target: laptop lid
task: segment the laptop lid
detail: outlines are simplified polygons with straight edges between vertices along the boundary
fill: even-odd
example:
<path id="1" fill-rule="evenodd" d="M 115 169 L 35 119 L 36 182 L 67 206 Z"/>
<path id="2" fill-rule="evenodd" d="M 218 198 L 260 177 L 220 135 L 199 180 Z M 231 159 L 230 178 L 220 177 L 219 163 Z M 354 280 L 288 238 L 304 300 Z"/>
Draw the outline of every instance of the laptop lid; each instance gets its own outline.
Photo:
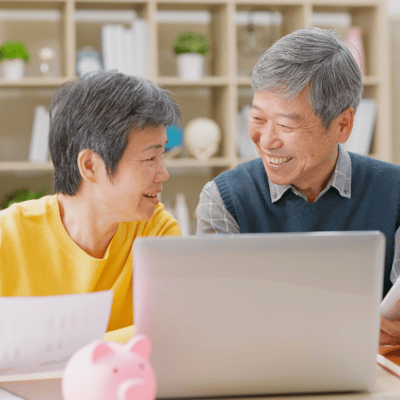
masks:
<path id="1" fill-rule="evenodd" d="M 151 359 L 157 378 L 157 398 L 192 397 L 371 390 L 376 380 L 376 358 L 379 336 L 379 304 L 381 300 L 385 251 L 385 236 L 379 232 L 325 232 L 315 233 L 252 234 L 229 236 L 212 236 L 200 238 L 137 238 L 134 243 L 134 316 L 135 332 L 150 336 L 153 346 Z"/>

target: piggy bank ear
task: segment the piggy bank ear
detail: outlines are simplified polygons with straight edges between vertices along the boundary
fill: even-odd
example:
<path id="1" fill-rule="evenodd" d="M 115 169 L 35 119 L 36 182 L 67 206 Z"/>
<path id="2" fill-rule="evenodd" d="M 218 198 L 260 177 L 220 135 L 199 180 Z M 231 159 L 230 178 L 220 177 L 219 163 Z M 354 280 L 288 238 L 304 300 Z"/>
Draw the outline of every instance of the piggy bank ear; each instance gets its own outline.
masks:
<path id="1" fill-rule="evenodd" d="M 108 354 L 112 354 L 113 352 L 113 350 L 105 343 L 100 343 L 96 345 L 93 352 L 92 359 L 93 362 L 96 363 L 102 358 Z"/>
<path id="2" fill-rule="evenodd" d="M 127 344 L 128 347 L 131 352 L 134 352 L 142 356 L 143 358 L 148 359 L 150 358 L 151 350 L 151 344 L 150 340 L 147 336 L 139 334 L 139 335 L 134 336 Z"/>

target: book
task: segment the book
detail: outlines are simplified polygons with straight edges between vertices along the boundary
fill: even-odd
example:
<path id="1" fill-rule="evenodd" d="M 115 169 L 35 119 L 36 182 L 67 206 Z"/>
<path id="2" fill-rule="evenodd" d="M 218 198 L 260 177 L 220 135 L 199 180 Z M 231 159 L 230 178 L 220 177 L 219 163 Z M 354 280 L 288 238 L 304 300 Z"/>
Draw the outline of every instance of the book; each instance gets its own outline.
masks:
<path id="1" fill-rule="evenodd" d="M 117 70 L 121 73 L 122 61 L 121 51 L 122 47 L 119 41 L 122 39 L 119 27 L 119 25 L 113 24 L 108 24 L 103 26 L 102 31 L 102 45 L 103 63 L 105 71 Z"/>
<path id="2" fill-rule="evenodd" d="M 29 161 L 34 163 L 47 162 L 49 153 L 48 145 L 48 141 L 50 126 L 50 121 L 49 114 L 47 110 L 44 106 L 40 105 L 35 108 L 31 139 L 29 154 Z"/>
<path id="3" fill-rule="evenodd" d="M 139 18 L 134 21 L 133 27 L 134 51 L 134 55 L 133 59 L 135 64 L 135 75 L 144 78 L 148 78 L 149 74 L 149 41 L 148 22 L 144 18 Z"/>
<path id="4" fill-rule="evenodd" d="M 109 24 L 102 26 L 101 36 L 102 54 L 104 70 L 108 71 L 113 69 L 114 65 L 113 66 L 112 47 L 112 26 Z"/>
<path id="5" fill-rule="evenodd" d="M 129 75 L 135 75 L 134 53 L 134 32 L 132 28 L 128 28 L 130 29 L 125 29 L 125 41 L 124 45 L 126 50 L 124 53 L 125 53 L 126 73 Z"/>
<path id="6" fill-rule="evenodd" d="M 128 75 L 132 75 L 144 78 L 149 77 L 149 39 L 148 24 L 147 20 L 140 18 L 136 18 L 131 28 L 126 28 L 120 24 L 107 24 L 102 27 L 102 49 L 104 70 L 115 70 Z"/>
<path id="7" fill-rule="evenodd" d="M 353 128 L 349 138 L 344 144 L 344 148 L 348 151 L 363 155 L 369 155 L 374 132 L 377 112 L 377 103 L 375 99 L 369 98 L 362 98 L 355 114 L 354 119 Z"/>
<path id="8" fill-rule="evenodd" d="M 114 54 L 116 65 L 117 72 L 126 73 L 126 65 L 125 56 L 126 52 L 125 43 L 125 27 L 119 24 L 117 24 L 112 26 L 114 34 L 113 38 L 114 38 L 112 45 L 115 49 L 115 56 Z"/>

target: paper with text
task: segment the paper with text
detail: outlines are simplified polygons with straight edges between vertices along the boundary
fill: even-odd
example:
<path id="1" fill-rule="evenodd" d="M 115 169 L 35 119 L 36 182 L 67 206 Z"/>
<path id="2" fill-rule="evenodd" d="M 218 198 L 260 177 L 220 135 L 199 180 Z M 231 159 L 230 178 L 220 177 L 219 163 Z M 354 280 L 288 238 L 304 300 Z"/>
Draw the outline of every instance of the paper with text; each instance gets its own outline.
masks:
<path id="1" fill-rule="evenodd" d="M 95 340 L 102 340 L 103 336 L 107 329 L 111 311 L 113 295 L 111 290 L 81 294 L 33 297 L 0 297 L 0 376 L 43 372 L 63 369 L 69 359 L 78 349 Z"/>

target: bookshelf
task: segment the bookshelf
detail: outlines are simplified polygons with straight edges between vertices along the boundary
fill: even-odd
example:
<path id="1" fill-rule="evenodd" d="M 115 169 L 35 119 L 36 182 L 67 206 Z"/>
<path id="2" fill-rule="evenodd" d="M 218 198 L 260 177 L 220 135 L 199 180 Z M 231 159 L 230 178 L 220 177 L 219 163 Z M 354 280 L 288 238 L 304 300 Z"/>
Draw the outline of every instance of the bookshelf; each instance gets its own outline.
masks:
<path id="1" fill-rule="evenodd" d="M 3 122 L 0 131 L 0 197 L 11 187 L 17 188 L 19 178 L 28 177 L 32 183 L 36 176 L 47 175 L 50 183 L 52 179 L 52 163 L 31 164 L 27 160 L 35 104 L 49 104 L 53 92 L 60 84 L 76 78 L 75 67 L 77 51 L 85 45 L 91 45 L 101 52 L 99 34 L 104 23 L 128 24 L 132 15 L 147 19 L 149 30 L 149 79 L 169 89 L 182 108 L 184 126 L 194 117 L 207 117 L 216 121 L 221 129 L 222 139 L 218 153 L 204 164 L 189 156 L 167 159 L 167 165 L 173 178 L 164 185 L 167 198 L 179 191 L 187 192 L 194 199 L 189 206 L 192 215 L 197 204 L 198 195 L 204 183 L 223 170 L 232 168 L 244 160 L 238 156 L 236 145 L 236 115 L 239 108 L 251 101 L 250 78 L 243 70 L 254 64 L 257 54 L 243 61 L 240 43 L 249 15 L 268 15 L 271 21 L 269 27 L 273 41 L 297 29 L 312 26 L 344 30 L 347 25 L 362 25 L 366 60 L 366 75 L 364 79 L 364 96 L 376 98 L 378 105 L 376 126 L 370 156 L 392 162 L 391 95 L 390 91 L 386 7 L 385 0 L 144 0 L 0 0 L 0 40 L 21 39 L 27 43 L 32 58 L 26 69 L 26 77 L 18 82 L 8 82 L 0 77 L 0 118 Z M 212 47 L 205 65 L 206 76 L 198 81 L 186 82 L 177 77 L 172 44 L 178 33 L 192 30 L 208 34 Z M 56 50 L 55 64 L 58 76 L 41 78 L 39 70 L 38 51 L 42 46 L 50 46 Z M 187 190 L 183 184 L 185 172 L 201 178 Z M 171 15 L 185 15 L 179 20 L 174 20 Z M 19 112 L 11 112 L 11 106 Z"/>

